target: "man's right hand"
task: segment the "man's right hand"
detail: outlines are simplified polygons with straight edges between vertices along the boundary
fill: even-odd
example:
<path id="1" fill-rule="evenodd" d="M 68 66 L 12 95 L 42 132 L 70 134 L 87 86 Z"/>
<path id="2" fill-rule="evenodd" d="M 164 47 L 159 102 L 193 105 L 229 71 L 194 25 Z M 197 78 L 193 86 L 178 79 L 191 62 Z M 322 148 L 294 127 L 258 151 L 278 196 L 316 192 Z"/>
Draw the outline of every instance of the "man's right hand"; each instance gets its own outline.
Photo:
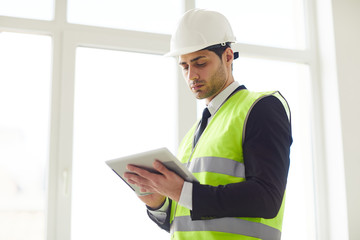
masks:
<path id="1" fill-rule="evenodd" d="M 153 193 L 146 195 L 138 195 L 139 199 L 144 202 L 147 206 L 153 209 L 156 209 L 161 207 L 164 202 L 166 198 L 166 197 L 156 192 L 153 192 Z M 136 184 L 136 182 L 134 178 L 133 177 L 137 178 L 139 177 L 138 175 L 131 172 L 126 172 L 124 175 L 124 177 L 128 179 L 129 183 L 134 184 Z"/>
<path id="2" fill-rule="evenodd" d="M 145 196 L 138 196 L 145 204 L 151 208 L 156 209 L 160 207 L 164 202 L 166 197 L 178 202 L 179 200 L 184 183 L 184 179 L 172 171 L 166 168 L 160 161 L 156 160 L 153 164 L 155 170 L 156 170 L 160 173 L 153 173 L 141 168 L 130 164 L 126 166 L 129 171 L 124 173 L 124 177 L 128 180 L 129 183 L 134 184 L 138 186 L 142 192 L 146 193 L 147 192 L 152 194 Z"/>

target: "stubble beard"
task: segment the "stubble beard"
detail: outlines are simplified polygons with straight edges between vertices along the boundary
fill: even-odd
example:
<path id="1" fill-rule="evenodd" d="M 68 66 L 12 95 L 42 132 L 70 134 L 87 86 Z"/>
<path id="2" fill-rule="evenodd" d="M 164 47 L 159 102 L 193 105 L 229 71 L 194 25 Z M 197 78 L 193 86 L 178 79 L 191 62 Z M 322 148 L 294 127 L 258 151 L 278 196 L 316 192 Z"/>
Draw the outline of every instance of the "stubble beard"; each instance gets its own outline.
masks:
<path id="1" fill-rule="evenodd" d="M 227 81 L 225 71 L 223 67 L 223 63 L 221 63 L 221 64 L 216 71 L 210 78 L 209 81 L 206 81 L 205 89 L 203 90 L 199 90 L 199 91 L 195 93 L 196 98 L 199 99 L 204 99 L 212 97 L 214 97 L 223 89 L 226 84 Z"/>

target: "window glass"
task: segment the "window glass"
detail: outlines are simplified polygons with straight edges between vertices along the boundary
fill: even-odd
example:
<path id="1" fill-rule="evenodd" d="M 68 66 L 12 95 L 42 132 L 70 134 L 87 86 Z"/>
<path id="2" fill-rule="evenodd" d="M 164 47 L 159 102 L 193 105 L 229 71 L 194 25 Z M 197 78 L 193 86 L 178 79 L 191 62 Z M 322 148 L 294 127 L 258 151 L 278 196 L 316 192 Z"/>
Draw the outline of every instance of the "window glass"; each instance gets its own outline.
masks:
<path id="1" fill-rule="evenodd" d="M 169 239 L 168 234 L 160 229 L 147 217 L 145 206 L 132 191 L 105 163 L 105 161 L 119 157 L 156 148 L 167 147 L 174 153 L 176 148 L 176 111 L 175 107 L 176 95 L 176 65 L 173 59 L 152 55 L 108 50 L 85 48 L 77 48 L 76 65 L 75 106 L 74 127 L 73 180 L 72 189 L 72 240 L 83 239 Z"/>
<path id="2" fill-rule="evenodd" d="M 291 147 L 290 161 L 291 161 L 286 194 L 285 214 L 283 224 L 282 240 L 287 240 L 315 240 L 315 219 L 313 179 L 313 172 L 311 144 L 311 129 L 310 118 L 311 114 L 310 97 L 310 77 L 308 65 L 267 60 L 261 59 L 241 57 L 234 61 L 234 77 L 240 84 L 244 84 L 249 90 L 256 91 L 266 91 L 279 90 L 282 95 L 286 98 L 290 106 L 291 112 L 293 143 Z"/>
<path id="3" fill-rule="evenodd" d="M 49 128 L 51 81 L 51 38 L 46 36 L 40 36 L 2 32 L 0 36 L 0 114 L 0 188 L 0 239 L 17 239 L 40 240 L 45 238 L 47 171 L 49 136 Z"/>
<path id="4" fill-rule="evenodd" d="M 246 0 L 223 0 L 220 5 L 218 0 L 196 0 L 196 7 L 219 11 L 225 15 L 231 23 L 233 30 L 238 42 L 250 44 L 270 46 L 284 48 L 305 49 L 304 6 L 303 0 L 254 0 L 250 1 Z"/>
<path id="5" fill-rule="evenodd" d="M 130 1 L 124 0 L 94 0 L 90 1 L 86 0 L 68 0 L 68 22 L 90 25 L 124 29 L 160 33 L 172 33 L 175 25 L 181 13 L 181 1 L 155 0 L 150 1 L 146 0 L 134 0 Z"/>
<path id="6" fill-rule="evenodd" d="M 46 20 L 52 20 L 54 16 L 54 0 L 0 0 L 0 15 L 15 17 L 26 18 Z"/>

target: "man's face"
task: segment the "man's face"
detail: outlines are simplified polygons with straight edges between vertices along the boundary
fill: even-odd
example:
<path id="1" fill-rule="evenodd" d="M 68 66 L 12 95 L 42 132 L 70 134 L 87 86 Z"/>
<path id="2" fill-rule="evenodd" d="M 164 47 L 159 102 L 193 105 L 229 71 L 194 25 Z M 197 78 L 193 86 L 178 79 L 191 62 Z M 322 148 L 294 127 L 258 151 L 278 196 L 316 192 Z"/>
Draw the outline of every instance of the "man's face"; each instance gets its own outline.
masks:
<path id="1" fill-rule="evenodd" d="M 223 62 L 214 52 L 207 50 L 202 50 L 196 52 L 183 55 L 179 56 L 179 64 L 182 68 L 183 75 L 190 89 L 194 94 L 197 99 L 206 99 L 207 104 L 220 92 L 227 86 L 229 75 Z"/>

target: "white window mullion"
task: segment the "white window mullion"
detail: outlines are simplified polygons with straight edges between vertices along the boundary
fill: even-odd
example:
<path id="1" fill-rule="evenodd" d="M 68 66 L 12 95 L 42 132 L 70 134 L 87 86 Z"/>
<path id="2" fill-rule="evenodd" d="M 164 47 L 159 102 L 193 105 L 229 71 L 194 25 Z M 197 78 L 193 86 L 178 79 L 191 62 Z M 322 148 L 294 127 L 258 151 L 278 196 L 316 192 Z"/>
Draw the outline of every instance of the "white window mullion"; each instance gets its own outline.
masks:
<path id="1" fill-rule="evenodd" d="M 54 0 L 54 17 L 52 30 L 53 32 L 53 85 L 52 108 L 52 131 L 50 151 L 49 186 L 48 206 L 47 239 L 50 240 L 70 239 L 70 200 L 71 186 L 72 128 L 73 91 L 74 87 L 74 66 L 75 48 L 67 41 L 64 27 L 66 24 L 67 0 Z"/>
<path id="2" fill-rule="evenodd" d="M 196 4 L 195 5 L 195 0 L 182 0 L 183 6 L 183 11 L 185 12 L 194 8 L 195 8 Z"/>
<path id="3" fill-rule="evenodd" d="M 311 62 L 311 55 L 309 51 L 310 50 L 297 50 L 281 48 L 263 46 L 246 44 L 242 44 L 238 43 L 237 46 L 240 50 L 240 55 L 246 57 L 254 57 L 268 59 L 277 60 L 281 61 L 308 64 Z"/>
<path id="4" fill-rule="evenodd" d="M 104 28 L 89 26 L 74 24 L 66 24 L 65 31 L 68 35 L 74 36 L 77 45 L 80 46 L 92 47 L 116 50 L 135 52 L 148 53 L 153 54 L 157 54 L 161 55 L 166 53 L 169 48 L 170 36 L 168 35 L 142 32 L 108 28 Z"/>
<path id="5" fill-rule="evenodd" d="M 56 239 L 56 233 L 57 225 L 56 227 L 57 217 L 57 205 L 58 173 L 59 152 L 60 116 L 60 96 L 61 92 L 60 89 L 61 63 L 61 59 L 57 56 L 60 56 L 62 51 L 62 43 L 60 33 L 54 33 L 53 36 L 53 50 L 52 85 L 51 108 L 51 119 L 50 136 L 49 155 L 48 178 L 48 203 L 47 212 L 47 239 Z"/>
<path id="6" fill-rule="evenodd" d="M 328 192 L 326 180 L 326 168 L 324 142 L 323 114 L 322 109 L 323 104 L 321 94 L 320 72 L 318 68 L 319 66 L 319 62 L 317 48 L 316 24 L 315 5 L 313 1 L 305 0 L 306 26 L 306 37 L 307 47 L 310 52 L 310 72 L 312 81 L 311 82 L 311 97 L 312 107 L 311 111 L 312 115 L 312 129 L 313 153 L 314 177 L 315 199 L 316 233 L 316 237 L 318 240 L 329 239 L 328 203 L 327 196 L 328 196 Z"/>
<path id="7" fill-rule="evenodd" d="M 54 0 L 55 4 L 54 21 L 58 23 L 59 24 L 65 24 L 67 21 L 66 17 L 67 15 L 67 4 L 68 0 Z"/>
<path id="8" fill-rule="evenodd" d="M 182 71 L 178 67 L 177 76 L 178 80 L 177 87 L 178 96 L 177 101 L 177 125 L 178 129 L 177 134 L 178 145 L 180 144 L 183 138 L 195 122 L 197 118 L 197 101 L 194 97 L 189 89 L 187 84 L 184 79 L 182 75 Z"/>
<path id="9" fill-rule="evenodd" d="M 18 18 L 14 17 L 0 16 L 0 32 L 2 31 L 6 31 L 22 33 L 38 34 L 45 35 L 49 35 L 53 32 L 54 26 L 54 22 L 50 21 L 39 20 L 31 19 Z"/>
<path id="10" fill-rule="evenodd" d="M 74 92 L 75 60 L 76 43 L 65 33 L 63 35 L 61 65 L 60 97 L 60 105 L 59 138 L 58 161 L 57 165 L 58 167 L 56 176 L 57 178 L 57 212 L 56 231 L 57 239 L 70 239 L 71 199 L 72 160 L 73 127 Z"/>

